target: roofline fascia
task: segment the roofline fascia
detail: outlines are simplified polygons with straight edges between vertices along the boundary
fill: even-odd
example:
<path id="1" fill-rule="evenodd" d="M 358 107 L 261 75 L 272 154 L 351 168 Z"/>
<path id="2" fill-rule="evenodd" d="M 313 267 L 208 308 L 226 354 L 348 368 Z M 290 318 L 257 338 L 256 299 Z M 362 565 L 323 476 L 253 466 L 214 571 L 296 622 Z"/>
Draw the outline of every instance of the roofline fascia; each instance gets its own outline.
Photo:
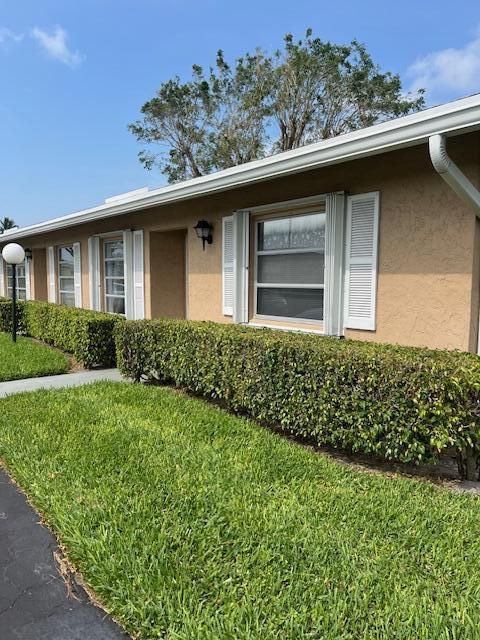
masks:
<path id="1" fill-rule="evenodd" d="M 141 210 L 204 196 L 233 189 L 246 184 L 252 184 L 314 169 L 372 156 L 381 153 L 426 143 L 432 135 L 441 134 L 450 136 L 480 129 L 480 94 L 472 97 L 404 117 L 296 149 L 234 167 L 212 174 L 161 188 L 117 204 L 106 204 L 22 228 L 8 234 L 8 241 L 38 235 Z"/>

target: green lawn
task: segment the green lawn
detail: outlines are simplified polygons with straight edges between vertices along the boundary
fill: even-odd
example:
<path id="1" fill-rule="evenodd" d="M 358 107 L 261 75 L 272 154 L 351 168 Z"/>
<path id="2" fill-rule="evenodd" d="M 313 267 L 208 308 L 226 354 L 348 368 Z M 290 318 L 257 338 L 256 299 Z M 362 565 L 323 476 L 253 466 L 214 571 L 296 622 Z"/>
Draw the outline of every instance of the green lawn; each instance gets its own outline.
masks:
<path id="1" fill-rule="evenodd" d="M 59 351 L 24 337 L 17 337 L 17 342 L 13 343 L 10 334 L 0 332 L 0 381 L 19 379 L 63 373 L 69 369 L 69 362 L 66 356 Z"/>
<path id="2" fill-rule="evenodd" d="M 480 638 L 480 500 L 474 497 L 454 494 L 419 481 L 356 471 L 294 444 L 246 420 L 233 417 L 212 406 L 168 389 L 116 383 L 100 383 L 82 388 L 25 394 L 0 401 L 0 456 L 58 534 L 73 561 L 107 607 L 130 632 L 143 639 L 194 640 L 295 639 L 338 640 L 471 640 Z"/>

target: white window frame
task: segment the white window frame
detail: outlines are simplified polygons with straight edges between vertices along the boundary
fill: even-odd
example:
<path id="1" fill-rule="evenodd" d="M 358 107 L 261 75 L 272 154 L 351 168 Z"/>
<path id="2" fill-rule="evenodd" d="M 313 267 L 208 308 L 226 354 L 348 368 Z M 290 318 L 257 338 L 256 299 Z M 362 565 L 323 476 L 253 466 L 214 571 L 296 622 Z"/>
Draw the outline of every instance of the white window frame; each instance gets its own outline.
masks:
<path id="1" fill-rule="evenodd" d="M 17 265 L 16 280 L 16 286 L 17 300 L 27 301 L 27 275 L 26 258 L 25 261 Z M 9 280 L 13 277 L 13 265 L 9 264 L 6 264 L 6 297 L 10 298 L 12 297 L 13 289 L 9 284 Z M 19 277 L 25 278 L 25 287 L 19 287 Z M 24 276 L 19 276 L 18 269 L 19 267 L 23 267 L 24 271 Z M 24 297 L 20 297 L 20 291 L 24 291 L 25 295 Z M 9 269 L 12 269 L 12 276 L 9 275 Z"/>
<path id="2" fill-rule="evenodd" d="M 122 236 L 103 238 L 103 299 L 104 309 L 107 313 L 111 313 L 115 315 L 121 315 L 126 316 L 127 312 L 126 285 L 126 280 L 125 265 L 126 261 L 125 250 L 125 243 Z M 106 246 L 110 243 L 117 243 L 121 241 L 123 248 L 123 276 L 106 276 L 106 262 L 118 262 L 119 258 L 106 258 Z M 113 294 L 107 294 L 107 280 L 115 280 L 123 277 L 124 286 L 123 295 Z M 122 298 L 124 301 L 124 313 L 119 313 L 107 310 L 107 298 Z"/>
<path id="3" fill-rule="evenodd" d="M 58 303 L 66 306 L 70 306 L 75 307 L 75 276 L 74 253 L 74 247 L 73 243 L 71 244 L 62 245 L 57 247 L 57 275 L 58 297 Z M 73 275 L 70 277 L 61 275 L 61 264 L 71 264 L 73 269 Z M 70 263 L 66 261 L 61 260 L 61 253 L 62 249 L 71 249 L 72 253 L 72 262 Z M 73 286 L 71 291 L 62 289 L 61 283 L 62 279 L 73 279 Z M 62 301 L 62 294 L 73 295 L 74 300 L 72 305 L 66 303 Z"/>
<path id="4" fill-rule="evenodd" d="M 324 205 L 324 200 L 322 200 L 318 210 L 298 211 L 293 211 L 280 215 L 263 216 L 259 219 L 255 218 L 253 221 L 255 226 L 254 231 L 254 299 L 253 303 L 254 311 L 254 315 L 253 322 L 255 319 L 312 325 L 323 328 L 325 315 L 325 286 L 326 276 L 324 272 L 324 284 L 315 285 L 309 284 L 296 284 L 258 283 L 258 257 L 264 255 L 289 255 L 303 253 L 319 253 L 318 249 L 293 249 L 265 250 L 259 251 L 258 246 L 258 232 L 260 224 L 268 221 L 289 219 L 303 216 L 323 214 L 326 222 L 326 213 Z M 323 320 L 299 318 L 288 316 L 267 315 L 258 313 L 258 289 L 262 288 L 299 289 L 324 290 L 324 306 L 323 313 L 324 317 Z M 327 233 L 327 227 L 325 223 L 325 233 Z M 324 271 L 325 271 L 326 260 L 325 259 Z"/>

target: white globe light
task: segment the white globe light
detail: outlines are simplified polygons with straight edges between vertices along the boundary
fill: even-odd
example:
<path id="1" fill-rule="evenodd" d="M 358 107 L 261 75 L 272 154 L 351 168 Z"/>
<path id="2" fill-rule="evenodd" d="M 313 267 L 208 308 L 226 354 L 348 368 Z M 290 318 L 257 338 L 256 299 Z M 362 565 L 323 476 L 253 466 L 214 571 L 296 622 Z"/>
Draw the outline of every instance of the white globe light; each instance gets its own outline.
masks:
<path id="1" fill-rule="evenodd" d="M 3 248 L 2 253 L 3 258 L 7 264 L 20 264 L 24 261 L 25 257 L 25 252 L 22 246 L 16 243 L 9 243 Z"/>

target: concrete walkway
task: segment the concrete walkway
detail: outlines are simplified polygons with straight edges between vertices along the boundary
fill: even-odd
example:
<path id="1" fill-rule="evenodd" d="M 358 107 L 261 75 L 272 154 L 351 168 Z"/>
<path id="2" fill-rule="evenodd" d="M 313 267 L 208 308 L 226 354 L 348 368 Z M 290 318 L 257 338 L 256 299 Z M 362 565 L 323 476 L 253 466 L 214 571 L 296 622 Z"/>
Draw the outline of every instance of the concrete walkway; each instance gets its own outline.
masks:
<path id="1" fill-rule="evenodd" d="M 118 369 L 102 369 L 100 370 L 90 370 L 73 373 L 9 381 L 0 383 L 0 398 L 5 396 L 28 391 L 34 391 L 38 389 L 52 389 L 76 386 L 103 380 L 116 381 L 121 381 L 122 377 Z"/>
<path id="2" fill-rule="evenodd" d="M 40 518 L 28 503 L 24 495 L 11 481 L 6 473 L 0 469 L 0 640 L 128 640 L 128 636 L 100 609 L 91 603 L 88 596 L 72 575 L 60 570 L 55 559 L 58 549 L 56 540 L 49 530 L 40 523 Z M 102 380 L 122 380 L 117 369 L 83 372 L 0 383 L 0 398 L 12 394 L 44 388 L 51 389 L 81 385 Z"/>

